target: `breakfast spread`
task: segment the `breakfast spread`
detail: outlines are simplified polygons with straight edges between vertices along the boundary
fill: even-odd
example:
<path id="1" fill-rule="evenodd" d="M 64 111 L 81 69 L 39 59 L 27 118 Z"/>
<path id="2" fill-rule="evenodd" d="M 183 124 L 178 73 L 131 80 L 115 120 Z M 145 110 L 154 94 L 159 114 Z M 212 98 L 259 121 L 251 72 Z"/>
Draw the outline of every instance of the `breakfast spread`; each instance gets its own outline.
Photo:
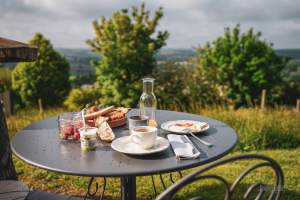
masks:
<path id="1" fill-rule="evenodd" d="M 167 139 L 157 136 L 158 132 L 158 124 L 156 120 L 156 98 L 153 92 L 153 83 L 154 79 L 150 78 L 143 78 L 144 89 L 139 102 L 140 107 L 138 115 L 134 112 L 129 116 L 128 121 L 129 136 L 117 135 L 113 132 L 113 128 L 119 127 L 125 125 L 127 121 L 127 114 L 130 108 L 112 106 L 104 107 L 96 105 L 88 106 L 76 113 L 65 113 L 60 115 L 58 119 L 59 129 L 59 135 L 62 141 L 80 141 L 82 151 L 92 151 L 97 149 L 98 145 L 100 145 L 99 141 L 110 143 L 111 147 L 115 150 L 125 153 L 138 155 L 154 153 L 162 151 L 169 147 L 169 143 Z M 183 120 L 175 120 L 164 122 L 160 125 L 161 129 L 170 132 L 178 134 L 183 134 L 187 138 L 187 134 L 193 137 L 205 145 L 212 146 L 211 144 L 200 139 L 193 134 L 203 132 L 210 128 L 208 123 L 206 122 L 185 119 Z"/>
<path id="2" fill-rule="evenodd" d="M 79 141 L 84 136 L 86 140 L 84 141 L 87 145 L 89 138 L 82 135 L 88 135 L 86 134 L 81 134 L 79 130 L 85 127 L 85 133 L 87 130 L 87 128 L 95 128 L 98 136 L 102 141 L 109 142 L 113 141 L 116 138 L 111 128 L 122 126 L 126 124 L 126 113 L 130 110 L 127 108 L 110 106 L 105 108 L 101 108 L 95 105 L 84 109 L 85 110 L 80 112 L 74 113 L 65 113 L 60 115 L 58 119 L 59 127 L 59 136 L 62 141 Z"/>

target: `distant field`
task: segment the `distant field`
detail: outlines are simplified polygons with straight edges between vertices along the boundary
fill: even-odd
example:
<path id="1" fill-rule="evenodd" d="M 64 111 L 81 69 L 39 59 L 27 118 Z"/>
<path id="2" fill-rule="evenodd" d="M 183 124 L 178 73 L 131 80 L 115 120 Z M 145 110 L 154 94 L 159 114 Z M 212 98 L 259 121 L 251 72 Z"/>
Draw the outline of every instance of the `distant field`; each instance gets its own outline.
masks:
<path id="1" fill-rule="evenodd" d="M 166 48 L 162 48 L 158 53 L 156 57 L 157 61 L 184 61 L 196 55 L 196 51 L 194 49 L 190 49 L 186 48 L 187 49 Z M 93 53 L 88 49 L 77 49 L 59 48 L 58 51 L 62 54 L 68 59 L 70 63 L 74 63 L 77 61 L 96 60 L 100 58 L 100 56 L 94 53 Z M 293 59 L 300 59 L 300 49 L 277 49 L 279 50 L 275 50 L 278 54 L 279 55 L 289 57 Z"/>
<path id="2" fill-rule="evenodd" d="M 289 58 L 300 60 L 300 49 L 277 49 L 276 52 L 278 55 L 282 56 L 291 57 Z"/>
<path id="3" fill-rule="evenodd" d="M 280 163 L 285 173 L 285 181 L 284 200 L 300 200 L 300 173 L 299 169 L 300 163 L 300 113 L 297 113 L 290 109 L 282 108 L 284 107 L 271 110 L 261 111 L 257 109 L 241 109 L 236 111 L 225 109 L 221 107 L 205 108 L 207 109 L 194 108 L 191 112 L 203 115 L 224 121 L 235 129 L 239 135 L 239 144 L 232 154 L 255 153 L 261 153 L 272 157 Z M 88 184 L 88 179 L 80 177 L 64 175 L 47 171 L 32 167 L 18 159 L 14 158 L 17 171 L 20 175 L 20 179 L 33 188 L 61 193 L 76 195 L 83 195 Z M 46 110 L 41 116 L 37 110 L 23 110 L 12 116 L 7 119 L 10 136 L 12 136 L 18 131 L 31 123 L 65 111 L 62 107 Z M 209 199 L 222 199 L 222 186 L 214 182 L 206 181 L 201 184 L 197 184 L 185 189 L 179 193 L 178 199 L 186 198 L 193 194 L 202 194 Z M 137 181 L 138 199 L 142 200 L 151 199 L 153 192 L 150 177 L 139 177 Z M 230 164 L 215 170 L 216 174 L 222 174 L 230 180 L 234 180 L 235 176 L 248 166 L 249 162 L 243 162 L 236 164 Z M 107 193 L 108 199 L 119 199 L 120 191 L 119 179 L 111 179 L 108 180 Z M 267 182 L 271 181 L 273 177 L 266 174 L 264 169 L 258 171 L 243 182 L 241 189 L 243 189 L 258 178 Z M 159 182 L 159 177 L 155 177 L 155 181 L 159 192 L 163 190 L 162 186 Z M 163 175 L 167 185 L 171 184 L 168 179 L 168 175 Z M 185 175 L 196 169 L 184 170 Z M 241 190 L 239 190 L 237 199 L 241 199 Z"/>
<path id="4" fill-rule="evenodd" d="M 92 52 L 86 48 L 78 49 L 62 48 L 58 48 L 57 51 L 64 55 L 70 64 L 71 68 L 71 75 L 86 75 L 95 73 L 95 69 L 91 65 L 91 61 L 100 59 L 100 56 Z M 183 49 L 165 48 L 160 50 L 156 57 L 158 61 L 173 61 L 178 62 L 187 60 L 192 57 L 196 55 L 195 49 Z M 300 64 L 300 49 L 280 49 L 276 51 L 279 55 L 289 57 L 293 59 L 296 63 Z M 10 67 L 14 67 L 17 63 L 9 63 L 1 64 L 0 62 L 0 66 Z"/>

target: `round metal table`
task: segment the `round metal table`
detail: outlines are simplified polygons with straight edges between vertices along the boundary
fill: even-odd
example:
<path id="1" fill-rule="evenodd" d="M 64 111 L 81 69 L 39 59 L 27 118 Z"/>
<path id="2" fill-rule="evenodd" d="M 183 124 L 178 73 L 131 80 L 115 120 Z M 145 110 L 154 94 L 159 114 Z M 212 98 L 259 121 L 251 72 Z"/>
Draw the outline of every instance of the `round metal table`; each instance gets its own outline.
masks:
<path id="1" fill-rule="evenodd" d="M 136 176 L 152 175 L 161 173 L 172 172 L 195 167 L 218 159 L 230 152 L 236 144 L 238 139 L 235 131 L 230 127 L 224 123 L 207 117 L 186 113 L 162 110 L 157 110 L 156 118 L 159 125 L 165 121 L 183 119 L 195 120 L 208 122 L 210 126 L 208 130 L 198 136 L 215 145 L 212 147 L 208 147 L 200 143 L 192 137 L 190 138 L 201 153 L 200 158 L 191 160 L 177 160 L 171 146 L 165 151 L 160 153 L 146 156 L 132 156 L 123 154 L 112 150 L 109 144 L 101 143 L 96 151 L 86 152 L 82 152 L 80 148 L 80 143 L 71 143 L 67 144 L 59 142 L 58 131 L 57 117 L 51 117 L 36 123 L 34 123 L 20 131 L 12 140 L 11 145 L 13 151 L 17 157 L 32 165 L 51 171 L 79 176 L 98 177 L 121 177 L 122 200 L 128 199 L 132 200 L 136 199 Z M 127 125 L 113 130 L 117 137 L 128 135 L 129 133 Z M 126 115 L 137 115 L 139 110 L 133 109 Z M 159 135 L 165 137 L 168 132 L 159 129 Z"/>

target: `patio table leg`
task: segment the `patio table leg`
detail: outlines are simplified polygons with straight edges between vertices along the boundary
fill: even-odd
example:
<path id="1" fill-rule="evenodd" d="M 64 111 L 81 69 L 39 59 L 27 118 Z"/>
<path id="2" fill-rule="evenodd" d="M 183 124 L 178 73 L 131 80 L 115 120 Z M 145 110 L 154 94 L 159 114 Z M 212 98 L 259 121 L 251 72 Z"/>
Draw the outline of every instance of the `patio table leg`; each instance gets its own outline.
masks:
<path id="1" fill-rule="evenodd" d="M 126 176 L 121 178 L 121 199 L 124 200 L 136 200 L 136 177 L 134 176 Z"/>

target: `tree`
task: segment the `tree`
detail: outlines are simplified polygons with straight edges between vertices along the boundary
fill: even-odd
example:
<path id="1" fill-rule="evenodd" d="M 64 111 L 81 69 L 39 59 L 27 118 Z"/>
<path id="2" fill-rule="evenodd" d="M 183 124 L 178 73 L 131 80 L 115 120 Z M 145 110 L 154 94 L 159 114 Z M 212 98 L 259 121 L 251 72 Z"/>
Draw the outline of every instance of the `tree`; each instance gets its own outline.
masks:
<path id="1" fill-rule="evenodd" d="M 156 65 L 155 60 L 155 55 L 159 49 L 165 45 L 165 42 L 169 35 L 167 31 L 158 31 L 157 35 L 153 36 L 158 25 L 158 21 L 162 18 L 163 14 L 162 8 L 158 9 L 152 19 L 150 19 L 149 12 L 145 10 L 145 6 L 143 3 L 139 9 L 133 6 L 131 15 L 128 14 L 128 10 L 124 9 L 114 13 L 110 19 L 106 19 L 103 17 L 98 21 L 93 21 L 93 27 L 97 37 L 87 41 L 87 43 L 95 53 L 100 54 L 102 60 L 95 62 L 97 78 L 103 95 L 102 104 L 121 104 L 127 106 L 136 106 L 141 92 L 141 78 L 152 73 L 153 69 Z"/>
<path id="2" fill-rule="evenodd" d="M 12 78 L 13 88 L 21 96 L 22 100 L 28 105 L 33 105 L 37 103 L 40 98 L 44 105 L 53 105 L 61 103 L 70 90 L 69 73 L 69 65 L 65 58 L 60 55 L 59 53 L 54 50 L 52 45 L 49 40 L 45 38 L 42 34 L 38 33 L 29 41 L 29 44 L 37 46 L 39 49 L 39 54 L 37 60 L 33 62 L 27 63 L 19 63 L 14 70 L 12 74 Z"/>
<path id="3" fill-rule="evenodd" d="M 260 96 L 262 88 L 263 89 L 271 90 L 282 81 L 280 75 L 281 71 L 287 63 L 287 60 L 277 55 L 273 49 L 271 44 L 260 39 L 261 35 L 260 31 L 255 34 L 252 28 L 245 33 L 240 34 L 240 26 L 238 25 L 231 29 L 226 27 L 224 36 L 216 39 L 212 44 L 208 43 L 202 48 L 199 49 L 200 53 L 199 54 L 202 70 L 206 72 L 207 76 L 214 76 L 219 85 L 228 86 L 227 98 L 233 100 L 236 106 L 254 104 Z"/>

